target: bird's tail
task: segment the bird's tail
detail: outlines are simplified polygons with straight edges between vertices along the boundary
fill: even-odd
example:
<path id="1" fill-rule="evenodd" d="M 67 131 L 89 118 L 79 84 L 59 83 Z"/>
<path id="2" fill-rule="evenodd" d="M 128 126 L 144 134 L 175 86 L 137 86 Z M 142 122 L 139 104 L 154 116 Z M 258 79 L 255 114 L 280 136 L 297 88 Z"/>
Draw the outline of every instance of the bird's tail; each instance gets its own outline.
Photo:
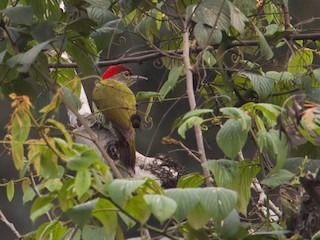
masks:
<path id="1" fill-rule="evenodd" d="M 128 169 L 134 170 L 132 171 L 135 172 L 136 155 L 135 142 L 134 136 L 128 140 L 124 139 L 120 140 L 119 143 L 119 147 L 120 159 L 124 166 L 125 167 Z"/>

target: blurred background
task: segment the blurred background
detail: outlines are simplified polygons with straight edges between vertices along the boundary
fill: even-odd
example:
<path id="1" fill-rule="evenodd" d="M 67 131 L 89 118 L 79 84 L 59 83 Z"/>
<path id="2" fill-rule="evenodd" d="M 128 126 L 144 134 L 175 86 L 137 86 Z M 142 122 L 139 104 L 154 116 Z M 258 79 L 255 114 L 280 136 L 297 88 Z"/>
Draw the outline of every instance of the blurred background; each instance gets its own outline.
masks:
<path id="1" fill-rule="evenodd" d="M 199 164 L 195 164 L 185 153 L 173 147 L 161 144 L 161 138 L 169 134 L 173 121 L 189 108 L 186 98 L 175 103 L 175 100 L 154 104 L 151 114 L 153 122 L 150 130 L 143 129 L 137 132 L 137 150 L 145 155 L 152 156 L 158 153 L 169 153 L 171 157 L 186 166 L 187 171 L 196 171 L 200 170 Z M 6 187 L 0 187 L 0 208 L 8 220 L 13 223 L 18 231 L 22 234 L 28 232 L 37 227 L 37 225 L 33 225 L 29 218 L 30 210 L 30 203 L 23 205 L 22 201 L 21 184 L 16 184 L 15 196 L 9 204 L 6 195 Z M 146 82 L 139 82 L 134 87 L 133 91 L 157 91 L 163 82 L 167 80 L 167 69 L 158 67 L 162 64 L 156 61 L 151 61 L 140 64 L 127 64 L 135 74 L 143 75 L 150 79 Z M 294 25 L 307 19 L 314 18 L 320 18 L 320 0 L 296 0 L 294 1 L 289 1 L 290 14 L 292 17 L 291 23 Z M 0 156 L 1 166 L 7 166 L 0 169 L 0 178 L 2 183 L 14 179 L 18 178 L 18 173 L 14 168 L 10 156 L 4 145 L 0 145 Z M 108 58 L 114 58 L 126 49 L 128 49 L 139 44 L 143 45 L 144 42 L 133 34 L 127 34 L 125 44 L 114 47 L 109 55 L 103 54 L 101 58 L 105 60 Z M 12 109 L 9 102 L 5 99 L 0 102 L 1 106 L 0 121 L 0 138 L 3 139 L 6 133 L 5 127 L 9 120 Z M 208 151 L 208 158 L 220 158 L 221 154 L 215 143 L 215 139 L 210 138 L 211 130 L 204 135 L 206 135 Z M 15 239 L 15 237 L 10 229 L 2 222 L 0 222 L 0 239 Z M 87 94 L 90 101 L 94 80 L 83 82 Z M 186 135 L 189 142 L 185 142 L 190 149 L 196 149 L 195 142 L 189 137 L 193 134 L 190 130 Z M 319 25 L 319 20 L 316 20 L 311 23 L 303 26 L 303 28 L 316 29 Z M 184 94 L 185 90 L 182 86 L 174 90 L 173 96 L 180 96 Z M 147 103 L 140 103 L 139 108 L 142 112 L 146 109 Z M 61 113 L 60 117 L 60 121 L 65 122 L 67 121 L 65 113 Z M 250 147 L 247 147 L 247 154 L 250 154 Z M 101 68 L 101 73 L 105 70 Z"/>

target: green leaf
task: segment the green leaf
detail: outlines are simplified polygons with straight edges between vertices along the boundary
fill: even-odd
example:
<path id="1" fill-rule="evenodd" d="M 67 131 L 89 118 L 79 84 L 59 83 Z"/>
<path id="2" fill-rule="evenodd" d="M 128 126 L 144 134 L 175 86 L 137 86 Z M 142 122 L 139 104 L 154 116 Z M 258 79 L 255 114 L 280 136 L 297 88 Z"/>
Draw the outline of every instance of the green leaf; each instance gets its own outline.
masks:
<path id="1" fill-rule="evenodd" d="M 230 10 L 230 16 L 231 24 L 239 33 L 244 34 L 245 34 L 245 30 L 246 22 L 248 22 L 249 21 L 247 17 L 231 2 L 228 1 L 229 6 Z"/>
<path id="2" fill-rule="evenodd" d="M 177 205 L 175 201 L 165 196 L 161 195 L 146 194 L 143 197 L 150 209 L 153 215 L 159 220 L 161 224 L 168 219 L 171 218 L 175 211 L 176 211 Z"/>
<path id="3" fill-rule="evenodd" d="M 205 62 L 208 65 L 206 66 L 212 67 L 217 63 L 216 59 L 212 53 L 210 51 L 206 50 L 205 52 L 204 50 L 203 57 L 203 58 Z"/>
<path id="4" fill-rule="evenodd" d="M 235 235 L 238 231 L 240 226 L 240 219 L 239 215 L 235 209 L 233 210 L 232 210 L 230 214 L 223 220 L 223 225 L 222 223 L 219 227 L 218 225 L 218 231 L 221 235 L 223 239 L 229 239 Z"/>
<path id="5" fill-rule="evenodd" d="M 79 110 L 81 108 L 82 104 L 79 98 L 70 88 L 64 87 L 62 89 L 62 94 L 64 98 L 65 101 L 71 105 L 74 109 Z"/>
<path id="6" fill-rule="evenodd" d="M 87 169 L 89 166 L 98 161 L 100 161 L 100 157 L 94 149 L 89 149 L 87 150 L 86 150 L 80 154 L 70 158 L 67 163 L 67 167 L 71 170 L 76 171 L 83 169 Z"/>
<path id="7" fill-rule="evenodd" d="M 19 67 L 19 71 L 22 72 L 27 72 L 33 63 L 35 62 L 36 58 L 43 49 L 47 46 L 50 41 L 47 41 L 40 43 L 33 47 L 31 49 L 24 53 L 20 53 L 10 58 L 7 62 L 10 68 L 12 68 L 16 66 L 17 64 Z"/>
<path id="8" fill-rule="evenodd" d="M 95 199 L 73 207 L 67 211 L 67 214 L 73 222 L 81 227 L 83 227 L 87 222 L 92 215 L 92 212 L 96 205 L 98 201 L 98 199 Z"/>
<path id="9" fill-rule="evenodd" d="M 223 0 L 217 0 L 213 1 L 209 0 L 204 0 L 198 5 L 190 5 L 188 6 L 186 11 L 188 16 L 192 16 L 191 20 L 192 19 L 194 22 L 205 24 L 213 28 L 218 29 L 228 30 L 230 26 L 230 11 L 229 4 L 225 3 L 227 2 Z"/>
<path id="10" fill-rule="evenodd" d="M 176 202 L 177 206 L 176 210 L 174 214 L 178 221 L 181 221 L 185 219 L 190 211 L 195 208 L 195 207 L 199 202 L 199 200 L 197 194 L 196 189 L 186 189 L 188 188 L 182 189 L 177 189 L 179 188 L 175 189 L 168 189 L 164 191 L 166 196 L 172 199 Z"/>
<path id="11" fill-rule="evenodd" d="M 313 74 L 316 80 L 320 83 L 320 68 L 315 69 L 313 70 Z"/>
<path id="12" fill-rule="evenodd" d="M 200 117 L 194 116 L 192 117 L 191 117 L 184 121 L 178 129 L 178 132 L 180 136 L 184 139 L 186 138 L 185 134 L 187 130 L 191 129 L 194 125 L 200 125 L 204 120 Z"/>
<path id="13" fill-rule="evenodd" d="M 308 70 L 308 66 L 312 64 L 313 60 L 313 50 L 306 48 L 302 48 L 300 49 L 299 49 L 291 55 L 288 62 L 288 66 L 287 71 L 291 73 L 303 72 L 307 72 Z"/>
<path id="14" fill-rule="evenodd" d="M 139 101 L 146 99 L 149 99 L 155 97 L 159 97 L 159 93 L 158 92 L 146 91 L 141 91 L 137 93 L 136 96 L 136 100 Z"/>
<path id="15" fill-rule="evenodd" d="M 33 17 L 34 13 L 33 8 L 30 6 L 14 6 L 16 7 L 11 7 L 1 10 L 0 12 L 4 14 L 10 19 L 11 23 L 19 24 L 24 25 L 31 26 L 32 24 Z"/>
<path id="16" fill-rule="evenodd" d="M 33 223 L 41 216 L 45 214 L 54 206 L 52 202 L 53 198 L 51 197 L 40 197 L 36 199 L 32 205 L 31 209 L 30 218 L 31 219 Z"/>
<path id="17" fill-rule="evenodd" d="M 247 209 L 251 196 L 251 185 L 254 177 L 259 173 L 260 169 L 258 163 L 253 162 L 250 160 L 245 160 L 238 163 L 238 170 L 235 178 L 232 184 L 232 185 L 231 189 L 237 192 L 238 196 L 238 199 L 237 206 L 241 213 L 245 215 L 247 214 Z"/>
<path id="18" fill-rule="evenodd" d="M 238 169 L 238 162 L 232 160 L 224 159 L 220 159 L 218 160 L 209 160 L 201 165 L 203 166 L 203 167 L 211 171 L 214 177 L 216 184 L 220 187 L 231 188 L 232 184 L 232 183 L 236 177 Z"/>
<path id="19" fill-rule="evenodd" d="M 285 183 L 294 177 L 294 175 L 293 173 L 289 171 L 284 169 L 280 169 L 279 171 L 275 172 L 270 172 L 266 177 L 266 178 L 261 181 L 261 185 L 262 184 L 269 187 L 276 187 L 281 185 Z"/>
<path id="20" fill-rule="evenodd" d="M 213 29 L 213 28 L 207 25 L 201 23 L 197 23 L 194 28 L 193 31 L 195 38 L 200 47 L 205 48 L 208 46 L 213 45 L 220 44 L 223 36 L 221 30 L 217 29 Z"/>
<path id="21" fill-rule="evenodd" d="M 23 167 L 24 163 L 24 152 L 23 145 L 27 139 L 29 134 L 31 125 L 31 121 L 29 116 L 27 112 L 22 111 L 18 111 L 14 116 L 14 118 L 11 127 L 11 150 L 15 167 L 17 168 L 15 169 L 20 169 Z"/>
<path id="22" fill-rule="evenodd" d="M 6 8 L 9 1 L 10 0 L 3 0 L 1 1 L 0 2 L 0 9 L 5 9 Z"/>
<path id="23" fill-rule="evenodd" d="M 251 127 L 251 119 L 246 113 L 246 112 L 241 109 L 234 107 L 223 107 L 225 108 L 221 108 L 220 110 L 224 115 L 228 115 L 236 119 L 240 119 L 242 123 L 242 128 L 243 130 L 247 129 Z"/>
<path id="24" fill-rule="evenodd" d="M 83 75 L 87 76 L 94 75 L 99 75 L 99 70 L 97 69 L 95 60 L 97 55 L 97 51 L 96 46 L 91 39 L 83 37 L 84 36 L 79 36 L 79 34 L 73 31 L 69 31 L 71 32 L 68 32 L 68 39 L 66 48 L 66 52 L 77 62 L 79 68 Z"/>
<path id="25" fill-rule="evenodd" d="M 149 207 L 144 199 L 144 196 L 138 195 L 128 199 L 127 203 L 125 207 L 126 212 L 130 214 L 135 217 L 135 219 L 139 220 L 140 224 L 143 224 L 147 222 L 150 217 L 151 213 L 151 211 Z M 130 222 L 129 221 L 127 227 L 133 227 L 133 224 Z"/>
<path id="26" fill-rule="evenodd" d="M 57 240 L 62 239 L 67 229 L 67 227 L 63 222 L 55 221 L 51 221 L 53 222 L 48 222 L 44 223 L 39 227 L 37 228 L 36 235 L 36 239 L 48 239 Z"/>
<path id="27" fill-rule="evenodd" d="M 221 221 L 229 215 L 232 210 L 236 207 L 237 203 L 237 196 L 236 192 L 233 191 L 228 189 L 216 187 L 211 187 L 209 188 L 199 189 L 198 188 L 196 192 L 200 202 L 204 208 L 206 212 L 210 214 L 212 218 L 216 221 L 217 224 L 220 224 L 220 220 Z"/>
<path id="28" fill-rule="evenodd" d="M 77 194 L 79 198 L 85 193 L 88 191 L 91 185 L 91 175 L 89 169 L 85 169 L 85 168 L 77 171 L 75 179 L 75 189 Z"/>
<path id="29" fill-rule="evenodd" d="M 189 173 L 191 174 L 184 175 L 180 177 L 177 184 L 177 188 L 195 188 L 200 187 L 203 183 L 204 185 L 205 180 L 204 176 L 199 173 Z"/>
<path id="30" fill-rule="evenodd" d="M 117 215 L 117 210 L 118 210 L 110 201 L 106 199 L 100 198 L 97 203 L 92 214 L 95 217 L 102 223 L 105 233 L 103 236 L 105 237 L 107 236 L 111 238 L 109 239 L 114 239 L 118 222 Z"/>
<path id="31" fill-rule="evenodd" d="M 32 188 L 31 187 L 29 188 L 24 192 L 22 202 L 23 200 L 23 204 L 24 204 L 29 201 L 32 201 L 36 195 L 36 194 Z"/>
<path id="32" fill-rule="evenodd" d="M 256 26 L 255 28 L 257 35 L 258 33 L 260 48 L 261 54 L 266 60 L 270 60 L 274 55 L 271 48 L 270 47 L 264 36 L 261 32 Z"/>
<path id="33" fill-rule="evenodd" d="M 183 67 L 181 65 L 180 67 L 176 67 L 170 70 L 169 74 L 168 79 L 163 85 L 159 91 L 159 94 L 162 100 L 165 99 L 166 96 L 169 92 L 171 90 L 174 88 L 180 76 L 181 76 Z"/>
<path id="34" fill-rule="evenodd" d="M 112 200 L 116 202 L 118 204 L 123 207 L 125 204 L 127 200 L 137 188 L 144 184 L 146 180 L 139 180 L 119 179 L 115 179 L 108 187 L 108 191 Z"/>
<path id="35" fill-rule="evenodd" d="M 14 185 L 14 181 L 12 180 L 7 183 L 6 191 L 7 197 L 9 202 L 11 202 L 14 196 L 15 189 Z"/>
<path id="36" fill-rule="evenodd" d="M 53 178 L 55 179 L 50 179 L 45 183 L 45 187 L 51 192 L 57 191 L 61 190 L 63 184 L 59 178 Z"/>
<path id="37" fill-rule="evenodd" d="M 187 215 L 187 219 L 189 224 L 195 229 L 197 230 L 201 228 L 206 224 L 207 224 L 211 217 L 204 209 L 202 205 L 200 203 L 198 204 L 197 204 L 195 208 L 190 211 Z"/>
<path id="38" fill-rule="evenodd" d="M 260 99 L 264 99 L 268 97 L 272 92 L 274 87 L 274 80 L 270 78 L 257 74 L 246 72 L 241 72 L 241 75 L 247 77 L 251 82 L 255 91 L 256 91 Z"/>
<path id="39" fill-rule="evenodd" d="M 93 240 L 91 239 L 98 240 L 114 240 L 115 238 L 115 234 L 113 235 L 106 234 L 106 233 L 102 227 L 92 225 L 88 225 L 86 224 L 82 230 L 81 233 L 81 240 Z M 74 239 L 77 239 L 75 236 Z"/>
<path id="40" fill-rule="evenodd" d="M 238 120 L 234 119 L 228 119 L 223 125 L 221 129 L 219 131 L 216 138 L 218 145 L 225 154 L 232 159 L 236 157 L 238 153 L 243 147 L 246 142 L 248 133 L 250 129 L 250 128 L 243 129 L 243 124 L 241 120 L 239 118 Z"/>

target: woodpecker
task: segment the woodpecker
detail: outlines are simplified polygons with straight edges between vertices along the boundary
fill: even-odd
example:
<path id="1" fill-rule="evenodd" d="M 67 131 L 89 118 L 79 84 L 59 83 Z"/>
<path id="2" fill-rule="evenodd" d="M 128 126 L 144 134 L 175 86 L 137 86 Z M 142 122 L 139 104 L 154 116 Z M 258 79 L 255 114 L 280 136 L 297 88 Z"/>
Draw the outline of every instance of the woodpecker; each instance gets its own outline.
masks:
<path id="1" fill-rule="evenodd" d="M 104 127 L 112 130 L 113 132 L 119 139 L 118 144 L 119 157 L 122 164 L 129 170 L 135 171 L 136 154 L 135 141 L 135 128 L 137 128 L 141 125 L 137 122 L 138 117 L 136 107 L 136 99 L 134 94 L 129 87 L 139 79 L 146 79 L 145 77 L 133 75 L 131 70 L 127 66 L 121 65 L 115 65 L 109 67 L 103 74 L 100 80 L 96 82 L 92 93 L 93 111 L 98 123 Z"/>

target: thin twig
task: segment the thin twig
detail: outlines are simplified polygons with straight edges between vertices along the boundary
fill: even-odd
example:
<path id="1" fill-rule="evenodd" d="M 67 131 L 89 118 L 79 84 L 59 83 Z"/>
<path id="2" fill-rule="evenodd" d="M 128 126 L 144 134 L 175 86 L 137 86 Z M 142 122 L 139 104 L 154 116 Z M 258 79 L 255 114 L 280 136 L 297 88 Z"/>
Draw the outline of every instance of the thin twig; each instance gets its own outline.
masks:
<path id="1" fill-rule="evenodd" d="M 16 236 L 19 240 L 21 237 L 20 233 L 16 230 L 16 229 L 13 223 L 9 222 L 1 210 L 0 211 L 0 220 L 5 223 Z"/>

